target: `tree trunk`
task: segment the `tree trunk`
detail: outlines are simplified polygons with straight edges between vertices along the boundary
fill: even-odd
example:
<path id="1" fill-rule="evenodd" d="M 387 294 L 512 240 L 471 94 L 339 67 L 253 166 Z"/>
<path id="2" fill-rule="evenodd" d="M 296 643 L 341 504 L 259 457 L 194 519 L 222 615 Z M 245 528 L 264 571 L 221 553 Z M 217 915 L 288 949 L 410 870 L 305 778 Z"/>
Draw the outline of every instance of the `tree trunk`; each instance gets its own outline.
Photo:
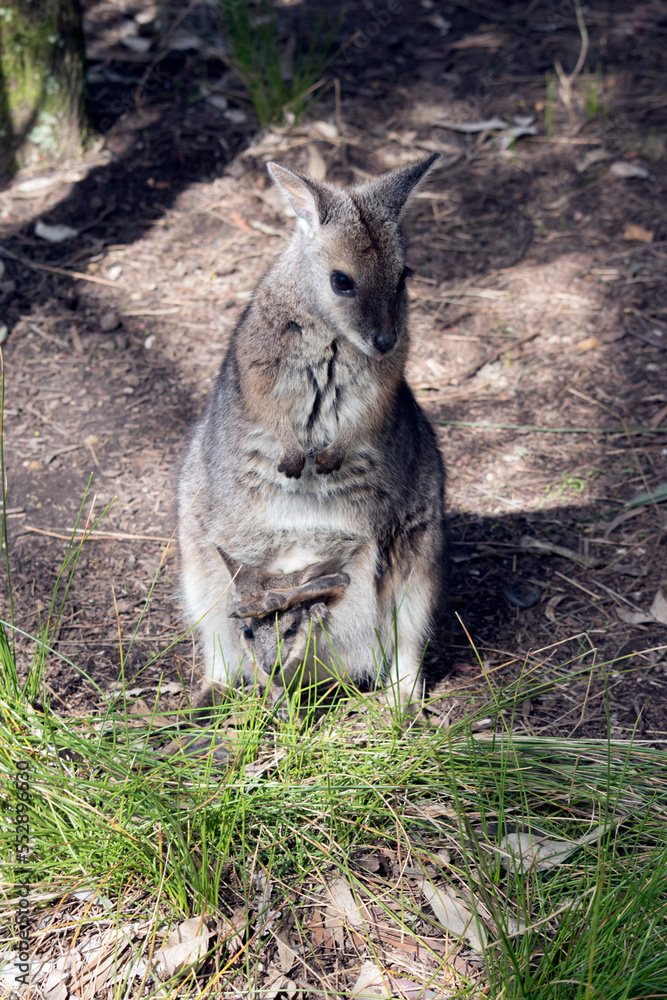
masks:
<path id="1" fill-rule="evenodd" d="M 81 155 L 85 134 L 84 65 L 80 6 L 78 0 L 1 0 L 0 11 L 0 173 L 11 173 L 21 166 L 51 165 Z"/>

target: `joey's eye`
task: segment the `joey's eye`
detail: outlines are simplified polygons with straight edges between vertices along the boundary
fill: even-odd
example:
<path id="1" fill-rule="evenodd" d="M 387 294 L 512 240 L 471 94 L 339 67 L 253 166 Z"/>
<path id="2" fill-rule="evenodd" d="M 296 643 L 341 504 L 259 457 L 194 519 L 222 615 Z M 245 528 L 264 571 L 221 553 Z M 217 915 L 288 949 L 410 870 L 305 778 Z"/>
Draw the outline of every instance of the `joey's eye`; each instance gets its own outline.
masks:
<path id="1" fill-rule="evenodd" d="M 297 624 L 298 623 L 294 622 L 287 628 L 283 634 L 283 638 L 288 639 L 292 637 L 296 634 L 297 630 Z"/>
<path id="2" fill-rule="evenodd" d="M 243 634 L 245 639 L 250 640 L 254 639 L 254 630 L 250 627 L 246 626 L 243 630 Z"/>
<path id="3" fill-rule="evenodd" d="M 405 287 L 406 280 L 411 277 L 414 273 L 411 268 L 405 266 L 398 283 L 397 291 L 402 291 Z"/>
<path id="4" fill-rule="evenodd" d="M 343 272 L 338 271 L 334 271 L 331 275 L 330 279 L 333 290 L 339 295 L 352 296 L 355 294 L 355 284 L 352 278 Z"/>

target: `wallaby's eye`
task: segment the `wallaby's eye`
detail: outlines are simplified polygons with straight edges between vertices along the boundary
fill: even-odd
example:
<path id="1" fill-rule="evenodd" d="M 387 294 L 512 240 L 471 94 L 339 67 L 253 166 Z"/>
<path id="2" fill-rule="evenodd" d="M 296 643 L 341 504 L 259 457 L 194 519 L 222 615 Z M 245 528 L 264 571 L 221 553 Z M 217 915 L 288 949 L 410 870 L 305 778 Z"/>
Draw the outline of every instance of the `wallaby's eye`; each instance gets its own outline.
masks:
<path id="1" fill-rule="evenodd" d="M 246 626 L 243 630 L 243 634 L 246 640 L 250 640 L 254 639 L 254 630 L 250 627 Z"/>
<path id="2" fill-rule="evenodd" d="M 335 271 L 331 275 L 331 285 L 334 291 L 339 295 L 352 296 L 355 294 L 355 284 L 352 278 L 343 272 Z"/>
<path id="3" fill-rule="evenodd" d="M 295 621 L 287 628 L 283 634 L 283 638 L 286 639 L 292 638 L 296 634 L 298 625 Z"/>
<path id="4" fill-rule="evenodd" d="M 405 287 L 406 280 L 411 277 L 414 273 L 410 267 L 405 266 L 402 273 L 397 286 L 397 291 L 402 291 Z"/>

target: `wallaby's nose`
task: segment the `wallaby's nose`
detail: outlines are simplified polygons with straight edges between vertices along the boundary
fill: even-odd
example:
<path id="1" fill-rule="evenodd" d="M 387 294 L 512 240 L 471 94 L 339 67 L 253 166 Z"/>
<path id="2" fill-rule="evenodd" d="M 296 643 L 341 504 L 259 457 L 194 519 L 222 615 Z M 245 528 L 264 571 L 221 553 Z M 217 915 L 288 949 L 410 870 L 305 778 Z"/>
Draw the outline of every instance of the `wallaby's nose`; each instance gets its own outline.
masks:
<path id="1" fill-rule="evenodd" d="M 394 346 L 397 340 L 397 334 L 392 330 L 385 330 L 375 334 L 373 338 L 373 344 L 380 354 L 387 354 Z"/>

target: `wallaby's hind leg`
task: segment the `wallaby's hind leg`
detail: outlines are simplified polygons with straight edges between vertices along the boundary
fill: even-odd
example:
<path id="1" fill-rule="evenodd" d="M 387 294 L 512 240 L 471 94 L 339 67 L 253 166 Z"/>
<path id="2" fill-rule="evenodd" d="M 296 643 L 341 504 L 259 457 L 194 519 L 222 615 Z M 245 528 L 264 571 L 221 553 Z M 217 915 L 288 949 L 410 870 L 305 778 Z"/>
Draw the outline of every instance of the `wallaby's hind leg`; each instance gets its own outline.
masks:
<path id="1" fill-rule="evenodd" d="M 237 638 L 237 626 L 229 617 L 231 597 L 230 575 L 218 553 L 213 545 L 197 544 L 183 531 L 180 542 L 182 566 L 182 595 L 191 621 L 197 622 L 197 630 L 204 659 L 204 677 L 206 681 L 232 687 L 238 684 L 242 676 L 241 664 L 243 653 Z"/>
<path id="2" fill-rule="evenodd" d="M 420 675 L 420 669 L 432 616 L 434 589 L 432 581 L 429 577 L 420 575 L 415 571 L 411 576 L 403 593 L 396 596 L 396 624 L 397 647 L 393 649 L 391 676 L 391 683 L 397 688 L 398 698 L 402 704 L 416 703 L 424 698 L 424 683 Z"/>
<path id="3" fill-rule="evenodd" d="M 378 621 L 378 603 L 375 576 L 376 558 L 374 545 L 367 544 L 345 566 L 350 580 L 341 599 L 331 611 L 324 625 L 324 633 L 317 643 L 317 657 L 326 665 L 330 665 L 330 673 L 332 677 L 346 678 L 354 683 L 373 679 L 377 674 L 375 663 L 382 665 L 382 658 L 375 632 Z"/>
<path id="4" fill-rule="evenodd" d="M 407 585 L 403 584 L 395 595 L 388 591 L 379 598 L 376 573 L 377 559 L 375 547 L 368 545 L 346 565 L 350 581 L 341 600 L 331 612 L 326 627 L 328 652 L 339 673 L 344 673 L 354 682 L 374 680 L 383 672 L 388 675 L 388 683 L 391 687 L 386 693 L 387 701 L 404 704 L 419 701 L 423 696 L 423 686 L 419 678 L 421 661 L 430 621 L 434 591 L 426 564 L 413 572 Z M 318 656 L 326 660 L 324 645 L 327 640 L 322 638 L 318 645 Z M 394 651 L 395 631 L 398 636 L 398 663 Z M 393 622 L 396 613 L 396 630 Z"/>

